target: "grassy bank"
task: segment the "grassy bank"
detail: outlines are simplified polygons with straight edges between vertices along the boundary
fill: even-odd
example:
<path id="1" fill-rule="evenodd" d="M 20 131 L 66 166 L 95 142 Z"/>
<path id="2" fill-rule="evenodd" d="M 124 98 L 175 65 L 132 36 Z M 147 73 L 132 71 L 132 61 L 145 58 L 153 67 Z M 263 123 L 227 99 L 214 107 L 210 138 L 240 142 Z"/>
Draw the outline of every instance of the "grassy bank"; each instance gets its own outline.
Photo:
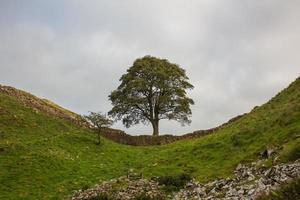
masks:
<path id="1" fill-rule="evenodd" d="M 147 177 L 179 174 L 185 172 L 203 182 L 219 177 L 231 176 L 233 168 L 239 163 L 257 159 L 259 153 L 269 147 L 279 146 L 278 154 L 283 162 L 287 162 L 299 158 L 300 138 L 300 78 L 267 103 L 255 109 L 251 112 L 213 134 L 194 140 L 185 140 L 163 146 L 139 147 L 120 145 L 105 139 L 100 146 L 95 145 L 95 137 L 91 131 L 75 125 L 70 122 L 25 106 L 12 96 L 0 92 L 0 199 L 61 199 L 72 193 L 73 190 L 93 185 L 101 180 L 105 180 L 123 175 L 131 168 L 138 172 L 142 172 Z"/>

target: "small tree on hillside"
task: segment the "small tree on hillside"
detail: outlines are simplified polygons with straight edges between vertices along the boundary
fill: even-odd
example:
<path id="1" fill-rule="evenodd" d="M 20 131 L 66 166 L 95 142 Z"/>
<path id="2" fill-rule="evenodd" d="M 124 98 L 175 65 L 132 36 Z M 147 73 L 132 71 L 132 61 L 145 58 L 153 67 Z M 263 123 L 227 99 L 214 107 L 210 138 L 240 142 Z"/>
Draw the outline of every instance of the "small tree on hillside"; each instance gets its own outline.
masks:
<path id="1" fill-rule="evenodd" d="M 124 75 L 120 79 L 121 83 L 118 88 L 111 93 L 109 97 L 114 108 L 108 114 L 120 120 L 122 119 L 123 123 L 127 128 L 140 122 L 144 123 L 151 122 L 153 129 L 153 135 L 156 136 L 159 134 L 159 120 L 164 119 L 180 121 L 183 124 L 190 123 L 189 118 L 191 114 L 190 105 L 194 104 L 193 100 L 186 95 L 186 90 L 194 88 L 189 82 L 184 69 L 182 69 L 179 65 L 171 63 L 165 59 L 156 58 L 151 56 L 145 56 L 145 57 L 137 59 Z"/>
<path id="2" fill-rule="evenodd" d="M 109 119 L 106 115 L 107 114 L 103 114 L 100 112 L 89 112 L 89 115 L 84 115 L 84 118 L 90 123 L 93 128 L 97 132 L 98 140 L 97 144 L 99 145 L 101 141 L 100 140 L 100 134 L 103 129 L 106 128 L 110 127 L 113 123 L 113 120 Z"/>

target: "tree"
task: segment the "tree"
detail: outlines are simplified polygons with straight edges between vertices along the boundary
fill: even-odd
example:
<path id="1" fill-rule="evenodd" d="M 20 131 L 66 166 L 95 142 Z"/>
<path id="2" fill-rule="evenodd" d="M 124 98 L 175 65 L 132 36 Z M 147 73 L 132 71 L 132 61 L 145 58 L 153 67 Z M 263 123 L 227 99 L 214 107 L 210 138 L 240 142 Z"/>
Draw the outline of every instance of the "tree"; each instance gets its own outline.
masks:
<path id="1" fill-rule="evenodd" d="M 191 123 L 189 118 L 191 115 L 190 105 L 195 104 L 192 99 L 187 97 L 186 93 L 187 89 L 193 89 L 193 85 L 190 84 L 186 75 L 185 70 L 176 64 L 171 63 L 167 60 L 149 56 L 145 56 L 145 57 L 137 59 L 127 71 L 120 79 L 121 83 L 116 90 L 112 91 L 108 98 L 112 101 L 113 108 L 108 114 L 118 120 L 122 120 L 123 124 L 127 127 L 140 123 L 151 123 L 153 128 L 153 135 L 156 136 L 159 134 L 159 121 L 162 119 L 175 120 L 181 122 L 182 125 Z"/>
<path id="2" fill-rule="evenodd" d="M 100 134 L 103 129 L 103 128 L 107 128 L 111 126 L 113 124 L 113 120 L 109 119 L 106 115 L 101 113 L 102 112 L 89 112 L 89 115 L 84 115 L 84 117 L 91 125 L 96 131 L 98 136 L 98 140 L 97 144 L 99 145 L 101 141 L 100 140 Z"/>

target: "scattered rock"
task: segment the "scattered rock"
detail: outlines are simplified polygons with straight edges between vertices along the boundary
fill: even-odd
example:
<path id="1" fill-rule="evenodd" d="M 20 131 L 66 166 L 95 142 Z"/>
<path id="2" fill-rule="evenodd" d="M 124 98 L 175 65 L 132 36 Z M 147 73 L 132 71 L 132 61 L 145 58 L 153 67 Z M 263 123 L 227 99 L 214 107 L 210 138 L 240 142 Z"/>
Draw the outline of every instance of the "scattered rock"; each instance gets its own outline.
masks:
<path id="1" fill-rule="evenodd" d="M 222 200 L 251 200 L 255 199 L 258 195 L 264 192 L 267 193 L 277 188 L 279 185 L 299 176 L 300 174 L 300 159 L 291 164 L 282 164 L 276 165 L 268 169 L 259 170 L 255 167 L 262 162 L 258 161 L 247 165 L 239 164 L 234 172 L 235 172 L 235 179 L 222 179 L 213 181 L 203 185 L 200 184 L 194 180 L 188 184 L 190 187 L 186 187 L 177 193 L 173 199 L 175 200 L 190 199 L 196 199 L 207 200 L 211 199 Z M 209 188 L 209 193 L 204 193 L 201 191 L 207 191 Z"/>
<path id="2" fill-rule="evenodd" d="M 118 200 L 128 200 L 133 199 L 141 195 L 144 195 L 153 199 L 165 199 L 164 194 L 161 189 L 162 187 L 156 181 L 143 179 L 131 180 L 126 177 L 121 177 L 117 179 L 113 179 L 109 181 L 103 182 L 101 184 L 89 189 L 85 190 L 80 190 L 75 193 L 71 199 L 72 200 L 87 200 L 94 199 L 100 195 L 106 195 L 113 199 Z"/>
<path id="3" fill-rule="evenodd" d="M 261 162 L 259 161 L 248 164 L 239 164 L 234 172 L 235 178 L 218 179 L 205 184 L 201 184 L 194 179 L 187 183 L 183 189 L 172 195 L 170 194 L 166 195 L 162 189 L 163 186 L 153 180 L 147 180 L 142 178 L 138 179 L 132 179 L 128 177 L 122 177 L 101 183 L 101 184 L 89 189 L 77 191 L 71 198 L 73 200 L 87 200 L 95 198 L 101 194 L 109 195 L 112 199 L 121 200 L 126 200 L 133 199 L 143 194 L 153 199 L 193 200 L 253 200 L 262 193 L 267 193 L 275 189 L 282 184 L 300 175 L 300 159 L 290 164 L 279 164 L 267 169 L 257 169 L 257 167 Z M 128 172 L 134 174 L 133 169 Z"/>

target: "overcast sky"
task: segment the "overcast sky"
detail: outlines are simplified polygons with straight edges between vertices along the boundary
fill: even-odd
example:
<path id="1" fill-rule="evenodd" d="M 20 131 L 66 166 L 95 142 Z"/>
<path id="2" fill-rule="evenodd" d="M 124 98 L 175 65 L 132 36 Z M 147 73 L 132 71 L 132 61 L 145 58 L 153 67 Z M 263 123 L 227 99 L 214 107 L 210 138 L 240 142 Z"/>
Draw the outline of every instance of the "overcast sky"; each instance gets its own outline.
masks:
<path id="1" fill-rule="evenodd" d="M 194 100 L 192 125 L 183 127 L 177 122 L 161 121 L 161 133 L 179 134 L 214 127 L 239 114 L 250 111 L 255 105 L 260 105 L 268 100 L 300 75 L 300 0 L 294 0 L 187 0 L 124 0 L 120 1 L 114 0 L 47 0 L 0 0 L 0 84 L 13 86 L 30 92 L 40 97 L 49 99 L 64 107 L 81 114 L 91 111 L 107 112 L 112 108 L 107 96 L 120 84 L 119 79 L 132 64 L 135 59 L 147 55 L 157 56 L 178 64 L 186 70 L 191 82 L 195 87 L 189 94 Z M 127 129 L 120 123 L 113 126 L 132 134 L 152 133 L 152 127 L 141 125 Z"/>

